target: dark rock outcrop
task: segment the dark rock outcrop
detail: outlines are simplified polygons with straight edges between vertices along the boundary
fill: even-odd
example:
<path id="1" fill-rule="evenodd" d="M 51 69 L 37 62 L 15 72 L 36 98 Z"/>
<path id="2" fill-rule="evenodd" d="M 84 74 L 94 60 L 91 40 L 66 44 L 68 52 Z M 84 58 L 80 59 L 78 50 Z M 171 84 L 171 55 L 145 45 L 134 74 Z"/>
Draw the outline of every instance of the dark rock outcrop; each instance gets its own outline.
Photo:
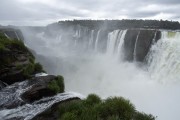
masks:
<path id="1" fill-rule="evenodd" d="M 50 107 L 52 108 L 50 108 L 38 115 L 31 120 L 55 120 L 59 119 L 59 113 L 58 113 L 60 108 L 59 107 L 60 104 L 62 104 L 66 103 L 70 101 L 72 102 L 73 101 L 77 101 L 81 99 L 77 97 L 75 98 L 69 99 L 65 101 L 57 103 L 52 106 Z"/>
<path id="2" fill-rule="evenodd" d="M 36 77 L 28 81 L 28 83 L 33 84 L 31 83 L 35 84 L 27 91 L 22 94 L 21 97 L 25 102 L 31 103 L 44 97 L 52 96 L 56 94 L 55 92 L 48 88 L 48 83 L 56 78 L 54 77 L 56 76 L 49 76 L 51 75 L 48 76 Z"/>
<path id="3" fill-rule="evenodd" d="M 125 55 L 124 59 L 129 61 L 133 61 L 133 60 L 135 61 L 142 62 L 144 61 L 146 56 L 149 51 L 150 48 L 153 43 L 153 42 L 157 42 L 160 38 L 161 36 L 161 32 L 157 30 L 140 29 L 130 29 L 132 30 L 128 30 L 125 37 L 124 44 L 124 53 L 125 51 L 124 55 Z"/>
<path id="4" fill-rule="evenodd" d="M 139 30 L 128 30 L 125 36 L 124 43 L 124 53 L 125 51 L 124 56 L 125 54 L 124 58 L 125 60 L 132 61 L 133 60 L 133 56 L 135 45 L 136 39 L 139 32 Z"/>
<path id="5" fill-rule="evenodd" d="M 48 84 L 53 80 L 55 79 L 55 76 L 51 75 L 47 75 L 49 76 L 45 76 L 35 77 L 31 79 L 24 81 L 20 84 L 21 83 L 16 83 L 8 87 L 3 88 L 0 92 L 0 108 L 7 108 L 5 109 L 15 108 L 22 105 L 26 103 L 30 103 L 40 99 L 43 97 L 51 96 L 57 94 L 48 88 Z M 17 93 L 17 90 L 19 90 L 19 93 Z M 20 97 L 21 99 L 18 98 Z M 25 90 L 26 89 L 28 90 Z"/>
<path id="6" fill-rule="evenodd" d="M 7 28 L 3 27 L 5 28 L 0 28 L 0 32 L 1 32 L 7 37 L 10 39 L 24 40 L 24 38 L 22 32 L 18 29 L 11 28 Z"/>
<path id="7" fill-rule="evenodd" d="M 8 84 L 12 84 L 16 82 L 22 81 L 28 78 L 30 78 L 30 76 L 36 72 L 35 70 L 36 66 L 35 59 L 31 52 L 28 49 L 21 40 L 12 40 L 8 38 L 1 33 L 0 34 L 0 80 Z"/>
<path id="8" fill-rule="evenodd" d="M 0 90 L 8 85 L 9 84 L 5 83 L 0 80 Z"/>
<path id="9" fill-rule="evenodd" d="M 153 41 L 153 39 L 155 43 L 157 40 L 158 40 L 156 35 L 160 32 L 153 30 L 140 30 L 140 32 L 136 45 L 137 46 L 136 49 L 136 61 L 142 61 L 140 62 L 144 61 L 144 59 L 148 52 L 150 48 Z"/>

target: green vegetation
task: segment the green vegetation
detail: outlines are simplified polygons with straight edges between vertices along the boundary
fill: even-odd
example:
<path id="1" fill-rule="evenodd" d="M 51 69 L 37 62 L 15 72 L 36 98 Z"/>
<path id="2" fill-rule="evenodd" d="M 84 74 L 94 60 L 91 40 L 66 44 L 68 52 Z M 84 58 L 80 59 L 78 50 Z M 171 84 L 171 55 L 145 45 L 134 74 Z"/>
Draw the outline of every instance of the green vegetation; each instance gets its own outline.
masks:
<path id="1" fill-rule="evenodd" d="M 56 93 L 60 93 L 64 92 L 65 87 L 64 86 L 64 78 L 62 76 L 58 75 L 55 79 L 56 80 L 51 81 L 48 85 L 48 88 L 54 92 Z"/>
<path id="2" fill-rule="evenodd" d="M 59 21 L 58 23 L 50 24 L 49 26 L 55 27 L 59 26 L 56 24 L 60 23 L 58 24 L 63 27 L 65 26 L 74 25 L 79 25 L 87 27 L 92 29 L 96 29 L 103 28 L 109 30 L 120 29 L 137 28 L 144 28 L 161 29 L 168 29 L 175 30 L 180 29 L 180 25 L 178 21 L 156 20 L 144 20 L 128 19 L 125 19 L 121 20 L 71 20 Z"/>
<path id="3" fill-rule="evenodd" d="M 168 32 L 168 37 L 170 38 L 174 38 L 176 34 L 176 32 Z"/>
<path id="4" fill-rule="evenodd" d="M 32 54 L 24 44 L 21 40 L 14 39 L 10 39 L 6 37 L 3 33 L 0 32 L 0 71 L 3 71 L 4 69 L 8 69 L 8 72 L 12 72 L 10 71 L 17 73 L 21 72 L 24 79 L 30 78 L 32 75 L 40 72 L 44 72 L 43 67 L 39 64 L 41 63 L 35 63 L 35 58 Z M 11 67 L 12 65 L 13 69 Z"/>
<path id="5" fill-rule="evenodd" d="M 45 72 L 43 69 L 42 65 L 39 63 L 35 63 L 35 67 L 34 72 L 36 73 Z"/>
<path id="6" fill-rule="evenodd" d="M 136 111 L 134 106 L 130 101 L 125 99 L 121 97 L 116 97 L 108 98 L 105 100 L 101 100 L 97 95 L 91 94 L 84 100 L 80 100 L 72 101 L 59 105 L 59 120 L 155 120 L 155 118 L 154 116 L 143 113 L 138 112 Z"/>
<path id="7" fill-rule="evenodd" d="M 29 51 L 21 40 L 14 39 L 12 40 L 8 39 L 4 34 L 0 32 L 0 48 L 5 48 L 11 50 L 11 49 L 18 50 L 26 52 L 30 52 Z"/>
<path id="8" fill-rule="evenodd" d="M 24 67 L 23 68 L 23 75 L 28 78 L 31 76 L 29 75 L 32 75 L 34 71 L 34 64 L 30 63 L 28 64 Z"/>

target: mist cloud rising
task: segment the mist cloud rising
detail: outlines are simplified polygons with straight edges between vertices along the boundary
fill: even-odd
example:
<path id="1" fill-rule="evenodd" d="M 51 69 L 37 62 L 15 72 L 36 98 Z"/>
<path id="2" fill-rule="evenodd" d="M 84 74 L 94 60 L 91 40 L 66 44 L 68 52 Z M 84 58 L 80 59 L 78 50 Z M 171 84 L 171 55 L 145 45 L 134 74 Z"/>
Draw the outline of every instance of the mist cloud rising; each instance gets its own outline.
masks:
<path id="1" fill-rule="evenodd" d="M 35 0 L 5 0 L 1 1 L 0 8 L 0 24 L 3 25 L 45 25 L 59 20 L 68 19 L 163 19 L 180 21 L 179 10 L 180 12 L 180 1 L 178 0 L 135 0 L 137 1 L 131 0 L 76 0 L 43 0 L 39 1 Z"/>
<path id="2" fill-rule="evenodd" d="M 147 71 L 145 66 L 141 68 L 136 62 L 132 62 L 121 61 L 117 60 L 117 56 L 111 56 L 114 54 L 103 54 L 96 52 L 79 51 L 80 45 L 82 48 L 82 44 L 80 44 L 74 48 L 71 46 L 75 46 L 75 42 L 69 40 L 71 47 L 66 46 L 67 39 L 61 39 L 57 36 L 60 36 L 69 33 L 68 36 L 72 33 L 77 33 L 70 31 L 70 34 L 67 29 L 64 32 L 62 27 L 62 31 L 58 35 L 53 38 L 49 39 L 45 32 L 39 33 L 35 36 L 34 33 L 30 36 L 26 36 L 32 33 L 32 31 L 27 30 L 23 30 L 23 35 L 25 35 L 25 43 L 31 48 L 36 51 L 37 54 L 44 56 L 40 61 L 42 64 L 44 61 L 43 67 L 47 66 L 45 70 L 49 73 L 58 74 L 63 75 L 65 79 L 65 83 L 66 91 L 72 91 L 80 93 L 86 95 L 93 93 L 97 94 L 104 98 L 111 96 L 122 96 L 126 98 L 131 100 L 135 105 L 137 110 L 152 114 L 158 116 L 157 120 L 179 120 L 180 94 L 179 95 L 180 87 L 180 83 L 178 78 L 174 84 L 173 79 L 167 79 L 166 81 L 167 76 L 163 77 L 165 75 L 167 75 L 166 70 L 168 69 L 160 69 L 163 71 L 155 71 L 155 75 L 160 75 L 160 73 L 163 73 L 159 80 L 157 79 Z M 166 50 L 175 51 L 179 51 L 179 47 L 174 47 L 174 49 L 171 48 L 164 50 L 167 54 Z M 164 62 L 159 61 L 156 65 L 157 66 Z M 174 44 L 180 44 L 175 42 L 171 39 Z M 167 44 L 163 44 L 168 48 L 169 48 Z M 162 58 L 166 58 L 166 54 Z M 162 48 L 157 46 L 156 48 Z M 64 49 L 65 46 L 68 49 Z M 156 56 L 160 56 L 159 54 Z M 167 61 L 165 63 L 169 62 Z"/>

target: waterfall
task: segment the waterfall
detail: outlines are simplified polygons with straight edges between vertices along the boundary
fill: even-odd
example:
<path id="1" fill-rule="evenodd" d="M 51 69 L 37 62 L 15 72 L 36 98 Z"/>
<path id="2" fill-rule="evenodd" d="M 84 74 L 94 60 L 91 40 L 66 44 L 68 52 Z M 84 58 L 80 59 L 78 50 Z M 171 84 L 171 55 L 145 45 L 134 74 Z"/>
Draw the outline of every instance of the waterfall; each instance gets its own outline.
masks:
<path id="1" fill-rule="evenodd" d="M 60 34 L 58 40 L 60 42 L 62 42 L 62 36 Z"/>
<path id="2" fill-rule="evenodd" d="M 74 35 L 72 36 L 75 38 L 74 41 L 74 46 L 77 46 L 77 41 L 80 36 L 79 33 L 80 33 L 79 30 L 80 29 L 76 30 Z"/>
<path id="3" fill-rule="evenodd" d="M 5 32 L 4 34 L 9 40 L 10 38 Z"/>
<path id="4" fill-rule="evenodd" d="M 114 30 L 114 31 L 108 34 L 108 38 L 107 47 L 107 54 L 112 55 L 114 53 L 116 41 L 118 38 L 118 36 L 120 32 L 120 30 Z"/>
<path id="5" fill-rule="evenodd" d="M 16 30 L 15 33 L 16 37 L 19 41 L 20 39 L 17 33 L 16 34 Z"/>
<path id="6" fill-rule="evenodd" d="M 155 44 L 156 37 L 157 33 L 157 30 L 154 35 L 154 37 L 152 41 L 152 44 Z"/>
<path id="7" fill-rule="evenodd" d="M 136 51 L 138 40 L 140 32 L 141 31 L 139 31 L 136 38 L 134 50 L 133 55 L 133 60 L 136 61 Z"/>
<path id="8" fill-rule="evenodd" d="M 58 34 L 56 38 L 57 42 L 57 43 L 61 43 L 62 41 L 62 35 L 60 34 Z"/>
<path id="9" fill-rule="evenodd" d="M 107 54 L 109 55 L 113 55 L 115 53 L 117 56 L 118 58 L 121 53 L 122 48 L 124 41 L 124 40 L 127 30 L 114 30 L 114 31 L 109 33 L 108 35 L 107 48 Z"/>
<path id="10" fill-rule="evenodd" d="M 123 47 L 124 40 L 127 30 L 123 30 L 119 40 L 117 51 L 117 55 L 119 56 L 122 52 L 122 45 Z"/>
<path id="11" fill-rule="evenodd" d="M 148 60 L 148 69 L 151 75 L 152 79 L 156 79 L 164 83 L 165 83 L 170 80 L 171 82 L 175 82 L 178 80 L 180 80 L 180 43 L 180 32 L 164 31 L 160 32 L 162 33 L 161 39 L 155 44 L 151 47 L 147 60 Z"/>
<path id="12" fill-rule="evenodd" d="M 97 34 L 96 40 L 95 43 L 95 50 L 97 53 L 98 45 L 99 37 L 101 30 L 102 29 L 100 29 Z"/>
<path id="13" fill-rule="evenodd" d="M 94 30 L 91 30 L 91 34 L 89 39 L 88 48 L 90 49 L 92 46 L 94 38 Z"/>

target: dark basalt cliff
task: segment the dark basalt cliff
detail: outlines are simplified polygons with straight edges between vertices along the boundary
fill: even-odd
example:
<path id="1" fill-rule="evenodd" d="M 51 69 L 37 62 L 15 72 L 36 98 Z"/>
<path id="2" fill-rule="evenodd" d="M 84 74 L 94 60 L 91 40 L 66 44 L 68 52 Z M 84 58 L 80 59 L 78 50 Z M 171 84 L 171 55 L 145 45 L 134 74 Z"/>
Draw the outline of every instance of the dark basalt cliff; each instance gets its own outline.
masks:
<path id="1" fill-rule="evenodd" d="M 125 58 L 124 59 L 129 61 L 133 61 L 134 60 L 142 62 L 144 61 L 147 54 L 150 48 L 153 43 L 153 42 L 157 42 L 160 38 L 161 36 L 161 32 L 158 30 L 148 30 L 144 29 L 140 30 L 136 29 L 130 29 L 132 30 L 128 30 L 125 36 L 124 45 Z"/>
<path id="2" fill-rule="evenodd" d="M 12 84 L 16 82 L 24 80 L 28 78 L 33 74 L 37 73 L 37 72 L 41 72 L 41 70 L 39 71 L 37 69 L 37 64 L 35 63 L 35 59 L 31 52 L 25 47 L 22 41 L 15 39 L 10 39 L 3 35 L 5 34 L 1 33 L 0 34 L 0 80 L 8 84 Z"/>

